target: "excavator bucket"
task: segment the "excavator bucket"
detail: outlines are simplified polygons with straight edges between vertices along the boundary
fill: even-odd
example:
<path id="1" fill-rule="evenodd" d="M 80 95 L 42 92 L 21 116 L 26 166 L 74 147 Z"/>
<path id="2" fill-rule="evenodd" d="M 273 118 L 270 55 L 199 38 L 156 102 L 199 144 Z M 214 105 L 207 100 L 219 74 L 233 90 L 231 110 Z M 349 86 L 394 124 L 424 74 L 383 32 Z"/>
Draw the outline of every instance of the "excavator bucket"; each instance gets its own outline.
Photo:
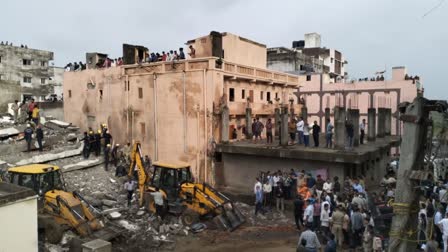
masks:
<path id="1" fill-rule="evenodd" d="M 244 223 L 245 223 L 245 219 L 241 212 L 237 209 L 233 203 L 229 201 L 222 206 L 221 213 L 214 218 L 214 223 L 219 227 L 224 230 L 230 231 L 231 232 L 233 231 Z"/>

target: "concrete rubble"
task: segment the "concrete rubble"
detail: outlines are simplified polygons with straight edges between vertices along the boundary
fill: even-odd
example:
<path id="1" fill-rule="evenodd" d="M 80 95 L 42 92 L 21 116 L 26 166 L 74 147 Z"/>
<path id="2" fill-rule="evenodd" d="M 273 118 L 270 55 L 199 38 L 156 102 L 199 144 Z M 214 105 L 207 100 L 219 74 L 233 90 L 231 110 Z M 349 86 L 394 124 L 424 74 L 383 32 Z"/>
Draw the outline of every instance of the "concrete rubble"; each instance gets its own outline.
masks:
<path id="1" fill-rule="evenodd" d="M 83 145 L 82 143 L 78 148 L 70 150 L 68 150 L 56 153 L 49 153 L 38 155 L 36 155 L 32 157 L 27 159 L 21 160 L 15 164 L 18 166 L 36 163 L 44 163 L 49 162 L 51 161 L 65 158 L 79 155 L 82 153 Z"/>
<path id="2" fill-rule="evenodd" d="M 63 172 L 68 191 L 77 191 L 93 206 L 98 210 L 100 215 L 106 217 L 105 221 L 114 223 L 126 229 L 125 238 L 113 242 L 113 249 L 119 251 L 173 250 L 179 238 L 205 234 L 211 231 L 220 232 L 211 219 L 204 222 L 199 232 L 195 229 L 183 225 L 178 216 L 169 215 L 163 220 L 143 208 L 138 207 L 136 193 L 131 202 L 131 207 L 127 207 L 127 193 L 122 186 L 127 181 L 127 177 L 115 177 L 115 167 L 111 164 L 109 171 L 105 171 L 103 156 L 96 157 L 92 154 L 89 159 L 85 159 L 81 156 L 84 145 L 78 140 L 82 137 L 78 127 L 61 121 L 49 119 L 45 121 L 44 132 L 46 142 L 43 152 L 25 152 L 25 142 L 21 136 L 26 125 L 17 125 L 13 127 L 0 127 L 0 133 L 8 137 L 0 145 L 0 171 L 5 171 L 8 167 L 38 163 L 49 163 L 59 166 Z M 253 217 L 253 211 L 254 207 L 237 201 L 236 205 L 247 219 L 247 225 L 253 226 L 262 225 L 269 225 L 274 226 L 288 221 L 281 214 L 267 213 L 263 216 Z M 69 251 L 73 240 L 82 239 L 76 234 L 69 230 L 64 233 L 62 243 L 55 245 L 45 243 L 45 251 Z"/>

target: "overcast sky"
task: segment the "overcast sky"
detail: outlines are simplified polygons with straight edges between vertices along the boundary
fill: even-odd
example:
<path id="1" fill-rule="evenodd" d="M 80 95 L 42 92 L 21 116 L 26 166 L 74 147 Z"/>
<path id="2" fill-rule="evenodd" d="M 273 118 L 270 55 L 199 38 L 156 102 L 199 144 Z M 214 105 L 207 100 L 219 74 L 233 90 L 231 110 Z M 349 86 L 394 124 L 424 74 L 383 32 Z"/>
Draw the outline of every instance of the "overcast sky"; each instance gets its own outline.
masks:
<path id="1" fill-rule="evenodd" d="M 357 78 L 370 76 L 386 67 L 389 75 L 393 66 L 406 66 L 410 75 L 418 75 L 422 77 L 427 98 L 447 99 L 446 67 L 443 60 L 448 58 L 448 2 L 443 3 L 429 14 L 423 18 L 424 14 L 439 4 L 440 0 L 299 0 L 281 1 L 249 0 L 245 1 L 229 0 L 152 1 L 148 0 L 80 0 L 74 1 L 52 0 L 5 0 L 1 2 L 0 29 L 0 40 L 27 45 L 33 48 L 49 50 L 55 52 L 55 65 L 62 66 L 71 61 L 85 61 L 85 52 L 94 51 L 107 53 L 114 58 L 120 56 L 122 43 L 144 45 L 152 51 L 159 51 L 179 48 L 188 40 L 207 34 L 213 30 L 222 32 L 227 31 L 265 44 L 269 47 L 284 46 L 290 47 L 292 40 L 302 40 L 304 33 L 317 32 L 322 35 L 322 45 L 328 48 L 335 48 L 342 52 L 348 62 L 348 70 L 350 77 Z"/>

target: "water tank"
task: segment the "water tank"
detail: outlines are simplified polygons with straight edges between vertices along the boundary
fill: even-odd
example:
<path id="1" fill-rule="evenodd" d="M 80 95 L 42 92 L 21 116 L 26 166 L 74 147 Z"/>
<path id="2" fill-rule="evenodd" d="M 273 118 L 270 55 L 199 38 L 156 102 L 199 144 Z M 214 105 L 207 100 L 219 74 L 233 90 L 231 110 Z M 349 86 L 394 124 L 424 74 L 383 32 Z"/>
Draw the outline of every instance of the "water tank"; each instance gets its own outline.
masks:
<path id="1" fill-rule="evenodd" d="M 297 41 L 293 41 L 292 44 L 292 48 L 304 48 L 305 44 L 305 41 L 304 40 L 301 40 Z"/>

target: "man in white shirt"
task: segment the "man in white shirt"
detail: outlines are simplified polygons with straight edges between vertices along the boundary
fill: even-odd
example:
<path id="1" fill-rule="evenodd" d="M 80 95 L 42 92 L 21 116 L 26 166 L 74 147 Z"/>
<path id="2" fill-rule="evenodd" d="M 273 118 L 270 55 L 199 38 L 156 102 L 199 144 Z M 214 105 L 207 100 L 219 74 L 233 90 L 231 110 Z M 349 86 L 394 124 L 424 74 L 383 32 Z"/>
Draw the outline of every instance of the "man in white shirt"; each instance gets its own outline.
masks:
<path id="1" fill-rule="evenodd" d="M 265 207 L 268 203 L 269 205 L 271 204 L 270 200 L 270 196 L 272 191 L 272 187 L 269 181 L 270 180 L 266 180 L 264 184 L 263 185 L 263 189 L 264 203 Z"/>
<path id="2" fill-rule="evenodd" d="M 323 204 L 323 208 L 321 212 L 320 218 L 321 224 L 321 229 L 323 232 L 324 236 L 329 236 L 330 231 L 329 227 L 330 217 L 329 203 L 328 202 L 324 202 Z"/>
<path id="3" fill-rule="evenodd" d="M 158 187 L 156 187 L 155 190 L 155 192 L 152 192 L 150 193 L 154 200 L 155 205 L 156 209 L 156 214 L 162 218 L 163 220 L 164 214 L 164 203 L 163 194 L 160 192 Z"/>
<path id="4" fill-rule="evenodd" d="M 363 144 L 364 143 L 365 131 L 366 125 L 366 121 L 367 120 L 363 119 L 359 126 L 360 132 L 360 144 Z"/>
<path id="5" fill-rule="evenodd" d="M 303 135 L 304 126 L 304 122 L 302 117 L 301 116 L 297 124 L 296 125 L 297 130 L 298 134 L 298 144 L 302 144 L 303 143 L 303 139 L 304 133 Z"/>
<path id="6" fill-rule="evenodd" d="M 127 182 L 124 185 L 124 189 L 127 191 L 128 207 L 130 207 L 136 185 L 136 182 L 130 178 L 129 178 Z"/>
<path id="7" fill-rule="evenodd" d="M 441 204 L 445 207 L 448 205 L 446 205 L 447 203 L 447 194 L 446 196 L 447 191 L 444 185 L 443 185 L 440 190 L 439 193 L 439 200 Z"/>
<path id="8" fill-rule="evenodd" d="M 442 238 L 444 246 L 443 245 L 444 249 L 443 251 L 446 252 L 448 251 L 448 212 L 443 219 L 436 224 L 440 227 L 440 228 L 442 232 Z"/>
<path id="9" fill-rule="evenodd" d="M 313 220 L 314 206 L 310 198 L 309 200 L 308 198 L 307 202 L 307 206 L 304 212 L 304 223 L 313 225 Z"/>
<path id="10" fill-rule="evenodd" d="M 323 191 L 328 192 L 326 193 L 330 193 L 331 190 L 332 192 L 332 186 L 333 188 L 331 180 L 328 178 L 327 178 L 325 183 L 323 185 Z"/>
<path id="11" fill-rule="evenodd" d="M 254 186 L 254 194 L 256 194 L 257 190 L 256 188 L 259 187 L 261 190 L 262 186 L 262 185 L 258 177 L 256 178 L 256 182 Z"/>

